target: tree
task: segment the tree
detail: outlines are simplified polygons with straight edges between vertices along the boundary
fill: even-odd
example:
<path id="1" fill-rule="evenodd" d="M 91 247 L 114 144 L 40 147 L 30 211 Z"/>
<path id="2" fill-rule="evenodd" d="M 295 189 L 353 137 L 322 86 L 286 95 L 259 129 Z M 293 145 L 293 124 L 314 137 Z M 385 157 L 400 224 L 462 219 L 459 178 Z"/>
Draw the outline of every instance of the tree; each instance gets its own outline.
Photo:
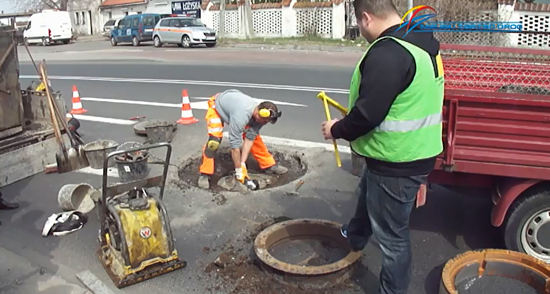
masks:
<path id="1" fill-rule="evenodd" d="M 14 1 L 17 9 L 21 11 L 40 11 L 44 9 L 53 9 L 57 10 L 66 11 L 67 9 L 69 0 L 11 0 Z"/>

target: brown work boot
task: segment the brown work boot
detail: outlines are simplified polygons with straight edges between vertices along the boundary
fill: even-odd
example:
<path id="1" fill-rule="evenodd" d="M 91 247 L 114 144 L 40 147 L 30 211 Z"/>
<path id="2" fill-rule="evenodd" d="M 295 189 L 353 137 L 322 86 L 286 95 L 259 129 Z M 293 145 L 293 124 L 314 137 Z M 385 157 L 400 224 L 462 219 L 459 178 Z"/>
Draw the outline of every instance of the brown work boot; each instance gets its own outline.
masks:
<path id="1" fill-rule="evenodd" d="M 198 180 L 198 187 L 202 189 L 209 189 L 210 184 L 209 181 L 210 179 L 208 175 L 205 175 L 201 174 Z"/>
<path id="2" fill-rule="evenodd" d="M 275 164 L 275 165 L 271 167 L 264 170 L 266 174 L 284 174 L 288 172 L 288 168 L 285 167 L 278 164 Z"/>

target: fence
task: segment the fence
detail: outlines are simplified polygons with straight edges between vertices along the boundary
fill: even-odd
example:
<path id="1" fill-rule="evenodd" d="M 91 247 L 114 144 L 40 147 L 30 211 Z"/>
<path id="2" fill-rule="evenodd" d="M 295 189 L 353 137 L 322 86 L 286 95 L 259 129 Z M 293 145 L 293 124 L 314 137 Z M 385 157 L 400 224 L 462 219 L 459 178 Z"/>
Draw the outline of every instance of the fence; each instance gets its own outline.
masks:
<path id="1" fill-rule="evenodd" d="M 255 36 L 268 38 L 279 37 L 290 37 L 317 36 L 325 38 L 340 39 L 345 36 L 346 21 L 345 20 L 345 5 L 342 0 L 334 0 L 327 2 L 297 2 L 296 0 L 288 1 L 288 0 L 281 3 L 274 3 L 252 4 L 252 15 L 254 31 Z M 232 38 L 241 38 L 245 36 L 245 7 L 241 4 L 227 4 L 225 10 L 225 21 L 224 36 Z M 220 6 L 210 3 L 203 5 L 202 16 L 202 21 L 208 26 L 214 28 L 219 34 L 220 12 Z"/>

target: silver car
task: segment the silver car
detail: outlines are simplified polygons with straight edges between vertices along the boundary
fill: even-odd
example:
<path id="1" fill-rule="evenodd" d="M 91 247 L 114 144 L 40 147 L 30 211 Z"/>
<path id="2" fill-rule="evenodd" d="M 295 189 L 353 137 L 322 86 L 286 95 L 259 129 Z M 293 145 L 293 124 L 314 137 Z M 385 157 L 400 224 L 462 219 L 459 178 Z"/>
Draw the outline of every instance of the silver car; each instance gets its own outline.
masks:
<path id="1" fill-rule="evenodd" d="M 118 26 L 120 19 L 110 19 L 104 24 L 103 31 L 103 36 L 110 38 L 111 34 L 111 31 Z"/>
<path id="2" fill-rule="evenodd" d="M 209 28 L 198 19 L 190 17 L 168 17 L 160 20 L 155 27 L 153 33 L 153 39 L 155 47 L 160 47 L 164 44 L 176 44 L 181 47 L 187 48 L 194 45 L 204 44 L 208 47 L 214 47 L 217 42 L 216 32 L 212 29 Z"/>

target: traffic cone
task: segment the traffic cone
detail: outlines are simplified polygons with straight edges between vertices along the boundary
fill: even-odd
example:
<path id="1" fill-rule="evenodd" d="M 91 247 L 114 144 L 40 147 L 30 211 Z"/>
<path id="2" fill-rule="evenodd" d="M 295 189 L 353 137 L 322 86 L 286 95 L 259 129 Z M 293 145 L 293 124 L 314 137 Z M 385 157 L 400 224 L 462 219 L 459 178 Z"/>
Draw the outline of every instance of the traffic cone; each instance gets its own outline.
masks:
<path id="1" fill-rule="evenodd" d="M 181 118 L 176 123 L 185 125 L 197 123 L 199 120 L 195 118 L 194 118 L 190 103 L 188 94 L 186 89 L 182 89 L 182 99 L 181 114 Z"/>
<path id="2" fill-rule="evenodd" d="M 87 110 L 83 108 L 78 90 L 76 86 L 74 85 L 73 84 L 73 88 L 72 107 L 71 114 L 83 114 L 87 112 Z"/>

